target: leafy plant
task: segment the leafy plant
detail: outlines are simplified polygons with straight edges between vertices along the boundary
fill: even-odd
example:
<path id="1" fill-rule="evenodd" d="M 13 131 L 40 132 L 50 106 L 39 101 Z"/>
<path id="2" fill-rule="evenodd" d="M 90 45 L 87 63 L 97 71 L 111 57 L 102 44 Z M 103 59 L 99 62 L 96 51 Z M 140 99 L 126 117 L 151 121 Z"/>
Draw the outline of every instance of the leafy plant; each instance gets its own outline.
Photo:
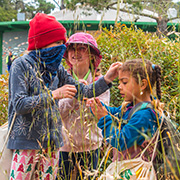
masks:
<path id="1" fill-rule="evenodd" d="M 8 119 L 8 78 L 9 74 L 5 74 L 7 75 L 0 75 L 0 88 L 1 86 L 0 91 L 0 125 L 1 125 L 7 121 Z"/>
<path id="2" fill-rule="evenodd" d="M 166 109 L 172 113 L 170 114 L 174 117 L 179 124 L 180 122 L 180 111 L 179 104 L 180 96 L 179 67 L 180 61 L 179 50 L 180 44 L 178 36 L 175 41 L 171 41 L 170 39 L 166 38 L 159 39 L 156 34 L 146 33 L 139 29 L 136 29 L 133 25 L 129 28 L 125 25 L 120 23 L 110 30 L 104 29 L 103 28 L 103 32 L 98 36 L 97 40 L 98 44 L 103 56 L 103 59 L 101 63 L 102 73 L 104 74 L 108 69 L 110 65 L 114 62 L 119 61 L 123 62 L 129 59 L 141 58 L 148 59 L 154 63 L 160 65 L 162 69 L 162 100 L 166 105 Z M 114 80 L 114 85 L 111 89 L 111 105 L 118 106 L 123 102 L 119 96 L 119 92 L 117 87 L 118 83 L 118 80 Z"/>

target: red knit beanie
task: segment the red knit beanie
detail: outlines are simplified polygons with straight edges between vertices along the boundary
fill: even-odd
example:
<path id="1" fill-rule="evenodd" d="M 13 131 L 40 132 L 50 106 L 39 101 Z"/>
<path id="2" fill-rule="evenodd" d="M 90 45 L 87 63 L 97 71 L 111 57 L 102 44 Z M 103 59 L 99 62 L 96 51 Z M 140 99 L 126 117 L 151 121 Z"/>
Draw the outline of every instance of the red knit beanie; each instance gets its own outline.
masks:
<path id="1" fill-rule="evenodd" d="M 37 13 L 33 19 L 29 22 L 30 27 L 28 35 L 28 50 L 33 50 L 42 48 L 52 43 L 62 40 L 64 40 L 64 44 L 66 41 L 66 30 L 63 25 L 56 20 L 55 17 L 51 16 L 41 13 Z"/>

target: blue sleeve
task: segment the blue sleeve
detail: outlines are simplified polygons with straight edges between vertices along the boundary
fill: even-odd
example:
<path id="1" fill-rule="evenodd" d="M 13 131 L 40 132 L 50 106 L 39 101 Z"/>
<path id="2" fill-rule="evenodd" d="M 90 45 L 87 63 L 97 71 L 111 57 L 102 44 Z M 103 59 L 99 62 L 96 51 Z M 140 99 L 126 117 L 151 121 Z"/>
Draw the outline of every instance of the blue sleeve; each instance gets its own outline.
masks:
<path id="1" fill-rule="evenodd" d="M 120 114 L 119 113 L 121 109 L 121 106 L 117 107 L 113 107 L 105 105 L 102 101 L 101 103 L 107 110 L 109 115 L 110 114 L 115 115 L 116 113 Z"/>
<path id="2" fill-rule="evenodd" d="M 104 118 L 109 116 L 110 115 L 118 116 L 121 109 L 121 106 L 117 107 L 113 107 L 106 105 L 101 101 L 101 104 L 107 109 L 108 113 L 108 115 L 104 117 L 103 117 L 100 119 L 99 120 L 100 123 L 102 120 L 101 119 L 103 119 L 103 123 L 104 123 Z M 90 107 L 90 111 L 93 115 L 93 113 L 91 109 Z"/>
<path id="3" fill-rule="evenodd" d="M 98 128 L 102 129 L 102 133 L 103 135 L 106 139 L 112 146 L 117 148 L 120 152 L 132 146 L 136 143 L 140 146 L 144 141 L 147 136 L 148 138 L 147 133 L 149 136 L 149 132 L 153 135 L 157 128 L 155 113 L 154 115 L 151 109 L 144 109 L 135 113 L 132 117 L 127 124 L 119 124 L 119 127 L 115 124 L 112 116 L 108 115 L 100 119 L 98 123 Z"/>

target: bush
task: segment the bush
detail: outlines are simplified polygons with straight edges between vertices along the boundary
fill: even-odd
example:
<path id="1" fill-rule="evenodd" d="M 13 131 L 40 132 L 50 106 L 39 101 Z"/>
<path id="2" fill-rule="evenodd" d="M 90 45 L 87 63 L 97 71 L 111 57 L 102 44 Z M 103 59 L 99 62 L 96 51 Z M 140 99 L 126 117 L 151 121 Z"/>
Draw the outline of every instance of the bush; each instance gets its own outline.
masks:
<path id="1" fill-rule="evenodd" d="M 0 91 L 0 125 L 1 125 L 7 121 L 8 119 L 8 77 L 9 75 L 7 74 L 5 75 L 0 75 L 0 88 L 1 86 Z"/>
<path id="2" fill-rule="evenodd" d="M 178 38 L 176 41 L 172 41 L 167 38 L 160 39 L 154 34 L 146 33 L 141 30 L 135 29 L 134 26 L 128 28 L 122 24 L 117 24 L 114 29 L 109 30 L 105 29 L 103 31 L 98 37 L 97 40 L 98 44 L 103 56 L 103 59 L 101 65 L 103 75 L 108 69 L 110 65 L 114 62 L 119 61 L 123 62 L 129 59 L 141 58 L 148 59 L 154 63 L 160 65 L 162 69 L 162 101 L 166 103 L 166 109 L 171 112 L 171 114 L 176 121 L 176 122 L 180 123 L 180 110 L 179 106 L 180 98 L 180 72 L 179 68 L 180 64 L 180 55 L 179 51 L 180 43 Z M 111 89 L 111 105 L 115 106 L 119 106 L 123 100 L 119 96 L 119 91 L 117 87 L 118 85 L 118 79 L 114 81 L 114 85 Z"/>

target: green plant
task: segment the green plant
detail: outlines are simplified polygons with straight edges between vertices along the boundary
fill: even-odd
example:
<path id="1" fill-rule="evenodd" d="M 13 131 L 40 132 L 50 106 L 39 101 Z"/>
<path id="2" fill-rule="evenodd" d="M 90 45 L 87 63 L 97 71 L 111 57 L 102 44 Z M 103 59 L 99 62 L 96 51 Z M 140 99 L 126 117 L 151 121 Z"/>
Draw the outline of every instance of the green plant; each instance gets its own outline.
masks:
<path id="1" fill-rule="evenodd" d="M 180 96 L 179 75 L 180 57 L 179 51 L 180 43 L 178 37 L 175 42 L 168 39 L 169 38 L 164 38 L 160 39 L 154 34 L 143 32 L 143 31 L 132 26 L 129 28 L 122 24 L 118 24 L 113 28 L 109 30 L 105 28 L 102 33 L 98 36 L 97 41 L 100 49 L 102 53 L 103 57 L 101 64 L 102 71 L 103 75 L 108 69 L 110 65 L 114 62 L 119 61 L 123 62 L 129 59 L 142 58 L 151 60 L 155 64 L 159 64 L 162 69 L 162 100 L 166 105 L 166 109 L 171 112 L 171 114 L 176 121 L 180 124 L 180 111 L 179 104 Z M 114 86 L 111 89 L 111 105 L 118 106 L 121 104 L 122 100 L 119 96 L 119 92 L 117 88 L 118 82 L 117 78 L 114 82 Z"/>
<path id="2" fill-rule="evenodd" d="M 0 88 L 1 86 L 0 91 L 0 125 L 1 125 L 7 121 L 8 119 L 8 78 L 9 74 L 5 74 L 7 75 L 0 75 Z"/>

